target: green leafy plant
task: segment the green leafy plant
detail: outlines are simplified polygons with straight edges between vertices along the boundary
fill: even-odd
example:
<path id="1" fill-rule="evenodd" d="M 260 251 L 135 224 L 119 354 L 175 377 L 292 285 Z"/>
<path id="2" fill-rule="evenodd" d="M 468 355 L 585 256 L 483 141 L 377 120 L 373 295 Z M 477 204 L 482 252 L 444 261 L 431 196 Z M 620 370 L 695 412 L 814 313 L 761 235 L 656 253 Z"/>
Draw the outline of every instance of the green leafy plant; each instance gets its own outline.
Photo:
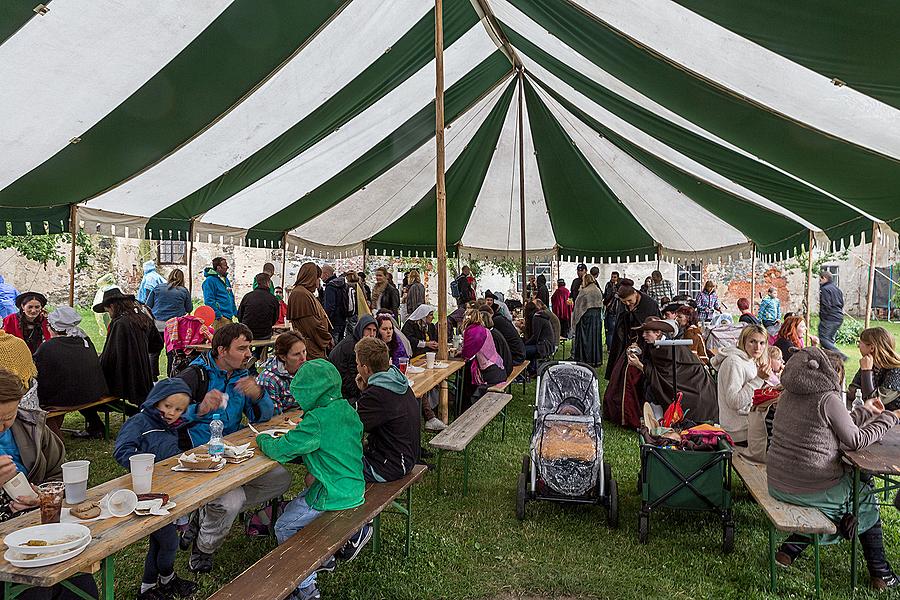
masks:
<path id="1" fill-rule="evenodd" d="M 68 261 L 68 253 L 67 249 L 72 239 L 69 233 L 61 234 L 14 236 L 10 235 L 0 236 L 0 248 L 9 248 L 13 249 L 26 258 L 39 263 L 45 268 L 52 261 L 57 267 Z M 95 251 L 92 239 L 81 229 L 76 235 L 76 272 L 80 272 L 87 268 Z"/>
<path id="2" fill-rule="evenodd" d="M 855 319 L 849 318 L 851 319 L 845 319 L 835 336 L 836 343 L 841 344 L 854 345 L 858 343 L 860 335 L 864 328 L 863 323 Z"/>

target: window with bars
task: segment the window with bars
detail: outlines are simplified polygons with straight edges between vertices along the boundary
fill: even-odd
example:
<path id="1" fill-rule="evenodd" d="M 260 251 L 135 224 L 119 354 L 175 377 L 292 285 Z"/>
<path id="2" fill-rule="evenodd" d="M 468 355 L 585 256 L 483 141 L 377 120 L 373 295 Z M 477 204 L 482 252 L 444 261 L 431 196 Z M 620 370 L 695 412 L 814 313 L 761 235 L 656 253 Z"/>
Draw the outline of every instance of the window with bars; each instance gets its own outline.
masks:
<path id="1" fill-rule="evenodd" d="M 543 274 L 547 280 L 549 285 L 551 282 L 551 263 L 547 262 L 545 263 L 528 263 L 526 266 L 526 271 L 529 281 L 532 275 L 536 278 L 539 275 Z M 520 293 L 522 290 L 522 279 L 521 272 L 517 272 L 517 289 Z"/>
<path id="2" fill-rule="evenodd" d="M 159 242 L 159 263 L 165 265 L 183 265 L 187 264 L 187 242 L 182 240 L 164 240 Z"/>
<path id="3" fill-rule="evenodd" d="M 832 276 L 832 281 L 836 287 L 840 287 L 839 272 L 839 266 L 835 265 L 823 265 L 819 270 L 829 272 Z"/>
<path id="4" fill-rule="evenodd" d="M 702 265 L 696 264 L 692 264 L 684 266 L 678 265 L 676 292 L 679 295 L 687 295 L 693 298 L 702 290 Z"/>

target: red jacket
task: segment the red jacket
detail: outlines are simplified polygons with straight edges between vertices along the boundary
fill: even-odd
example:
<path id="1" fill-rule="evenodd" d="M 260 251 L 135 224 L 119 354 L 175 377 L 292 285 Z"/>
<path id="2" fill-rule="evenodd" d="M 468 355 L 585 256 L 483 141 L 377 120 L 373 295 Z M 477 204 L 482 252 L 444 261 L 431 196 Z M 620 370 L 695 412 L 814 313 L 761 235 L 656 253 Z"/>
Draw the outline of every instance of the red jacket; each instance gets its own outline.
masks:
<path id="1" fill-rule="evenodd" d="M 3 318 L 2 329 L 8 333 L 24 340 L 24 335 L 21 327 L 20 318 L 20 311 Z M 42 318 L 43 341 L 50 339 L 50 334 L 46 317 Z M 36 348 L 32 349 L 32 355 L 36 349 Z"/>

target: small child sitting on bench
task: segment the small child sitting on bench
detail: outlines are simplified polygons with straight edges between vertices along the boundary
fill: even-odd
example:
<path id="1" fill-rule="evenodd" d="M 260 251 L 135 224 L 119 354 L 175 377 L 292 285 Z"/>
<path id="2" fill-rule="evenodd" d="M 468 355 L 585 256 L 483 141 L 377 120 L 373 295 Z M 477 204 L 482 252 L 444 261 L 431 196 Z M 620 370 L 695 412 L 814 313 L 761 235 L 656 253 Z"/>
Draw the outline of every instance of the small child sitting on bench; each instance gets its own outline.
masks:
<path id="1" fill-rule="evenodd" d="M 291 393 L 305 413 L 300 423 L 281 438 L 276 439 L 266 434 L 257 435 L 256 442 L 261 452 L 281 463 L 286 463 L 301 457 L 308 471 L 305 490 L 287 505 L 275 525 L 276 540 L 281 544 L 324 512 L 353 508 L 364 503 L 365 486 L 362 463 L 362 425 L 357 414 L 341 394 L 341 376 L 335 367 L 325 359 L 316 359 L 305 362 L 299 369 L 290 386 Z M 313 600 L 320 597 L 316 584 L 317 572 L 332 572 L 337 564 L 333 555 L 302 582 L 295 592 L 296 597 L 305 600 Z M 338 554 L 344 560 L 352 560 L 371 537 L 373 529 L 367 524 L 351 538 Z"/>

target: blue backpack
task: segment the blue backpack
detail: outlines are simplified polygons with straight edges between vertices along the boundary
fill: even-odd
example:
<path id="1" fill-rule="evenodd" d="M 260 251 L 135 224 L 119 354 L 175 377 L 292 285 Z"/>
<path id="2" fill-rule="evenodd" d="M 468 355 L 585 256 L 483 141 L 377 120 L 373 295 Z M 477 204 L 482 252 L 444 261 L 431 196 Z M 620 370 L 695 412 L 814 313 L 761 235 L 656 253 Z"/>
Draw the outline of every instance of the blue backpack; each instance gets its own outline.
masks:
<path id="1" fill-rule="evenodd" d="M 460 294 L 459 288 L 458 279 L 455 279 L 450 282 L 450 293 L 453 298 L 459 298 Z"/>

